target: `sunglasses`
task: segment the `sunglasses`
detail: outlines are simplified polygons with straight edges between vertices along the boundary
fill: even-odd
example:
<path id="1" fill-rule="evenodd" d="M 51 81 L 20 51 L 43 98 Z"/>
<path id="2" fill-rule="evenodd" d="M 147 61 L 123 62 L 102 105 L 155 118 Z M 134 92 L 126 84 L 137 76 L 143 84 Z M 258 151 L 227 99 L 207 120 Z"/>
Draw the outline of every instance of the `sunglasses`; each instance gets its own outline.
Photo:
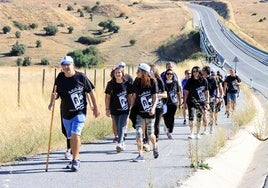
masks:
<path id="1" fill-rule="evenodd" d="M 191 75 L 191 73 L 189 72 L 185 74 Z"/>
<path id="2" fill-rule="evenodd" d="M 173 73 L 166 73 L 166 75 L 173 75 Z"/>
<path id="3" fill-rule="evenodd" d="M 200 72 L 198 70 L 194 70 L 191 72 L 195 73 Z"/>

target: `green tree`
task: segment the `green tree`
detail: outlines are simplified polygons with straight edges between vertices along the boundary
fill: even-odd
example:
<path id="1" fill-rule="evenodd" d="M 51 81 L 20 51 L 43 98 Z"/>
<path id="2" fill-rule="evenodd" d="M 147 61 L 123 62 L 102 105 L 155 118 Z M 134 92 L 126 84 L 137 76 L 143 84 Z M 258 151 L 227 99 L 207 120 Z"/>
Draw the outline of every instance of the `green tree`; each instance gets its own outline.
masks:
<path id="1" fill-rule="evenodd" d="M 22 66 L 27 66 L 31 65 L 31 57 L 27 56 L 28 57 L 25 57 L 23 61 Z"/>
<path id="2" fill-rule="evenodd" d="M 71 11 L 74 10 L 72 6 L 70 5 L 67 6 L 67 11 Z"/>
<path id="3" fill-rule="evenodd" d="M 34 29 L 38 28 L 38 24 L 36 23 L 32 23 L 28 26 L 32 29 Z"/>
<path id="4" fill-rule="evenodd" d="M 51 25 L 48 26 L 43 28 L 46 32 L 46 35 L 52 36 L 57 35 L 55 34 L 59 31 L 58 30 L 57 26 Z"/>
<path id="5" fill-rule="evenodd" d="M 11 31 L 11 27 L 9 26 L 4 26 L 2 29 L 4 34 L 6 34 Z"/>
<path id="6" fill-rule="evenodd" d="M 38 48 L 42 46 L 42 44 L 40 40 L 37 40 L 36 43 L 36 48 Z"/>
<path id="7" fill-rule="evenodd" d="M 70 52 L 66 55 L 72 56 L 72 57 L 74 60 L 75 66 L 79 68 L 83 67 L 84 68 L 91 68 L 100 64 L 103 63 L 103 58 L 101 54 L 97 48 L 95 47 L 90 47 L 83 50 L 76 50 L 72 52 Z"/>
<path id="8" fill-rule="evenodd" d="M 20 38 L 21 36 L 21 32 L 20 31 L 16 31 L 15 34 L 16 38 Z"/>
<path id="9" fill-rule="evenodd" d="M 70 26 L 66 29 L 68 29 L 68 33 L 71 34 L 72 34 L 72 33 L 74 29 L 72 26 Z"/>
<path id="10" fill-rule="evenodd" d="M 17 66 L 22 66 L 23 60 L 23 58 L 17 58 L 17 61 L 16 59 Z"/>
<path id="11" fill-rule="evenodd" d="M 11 56 L 19 56 L 25 53 L 25 45 L 23 44 L 19 44 L 17 40 L 16 44 L 13 45 L 11 50 L 10 53 Z"/>
<path id="12" fill-rule="evenodd" d="M 42 59 L 40 64 L 43 65 L 49 65 L 50 64 L 48 59 L 44 58 Z"/>
<path id="13" fill-rule="evenodd" d="M 136 44 L 136 40 L 135 39 L 131 39 L 129 42 L 131 46 L 134 46 Z"/>
<path id="14" fill-rule="evenodd" d="M 89 18 L 92 22 L 93 20 L 93 15 L 94 17 L 93 13 L 90 13 L 90 16 Z"/>

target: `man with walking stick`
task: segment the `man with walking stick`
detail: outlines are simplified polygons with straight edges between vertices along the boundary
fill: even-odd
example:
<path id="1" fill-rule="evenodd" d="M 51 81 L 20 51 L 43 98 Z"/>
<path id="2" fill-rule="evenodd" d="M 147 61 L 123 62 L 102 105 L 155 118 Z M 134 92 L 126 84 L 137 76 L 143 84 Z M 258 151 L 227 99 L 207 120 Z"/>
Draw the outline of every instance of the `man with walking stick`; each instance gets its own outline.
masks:
<path id="1" fill-rule="evenodd" d="M 71 139 L 71 149 L 73 156 L 72 161 L 65 167 L 74 171 L 78 171 L 80 164 L 79 154 L 81 145 L 81 140 L 80 136 L 85 122 L 87 111 L 87 97 L 90 98 L 93 106 L 92 110 L 95 117 L 98 117 L 100 113 L 97 106 L 96 101 L 94 86 L 87 77 L 84 73 L 79 72 L 74 69 L 74 64 L 73 60 L 71 56 L 66 56 L 61 59 L 61 64 L 62 72 L 60 72 L 56 78 L 55 83 L 56 87 L 56 91 L 52 93 L 51 97 L 51 101 L 48 107 L 50 111 L 53 106 L 53 100 L 60 98 L 61 100 L 60 108 L 62 115 L 62 119 L 64 126 L 66 130 L 67 137 Z"/>

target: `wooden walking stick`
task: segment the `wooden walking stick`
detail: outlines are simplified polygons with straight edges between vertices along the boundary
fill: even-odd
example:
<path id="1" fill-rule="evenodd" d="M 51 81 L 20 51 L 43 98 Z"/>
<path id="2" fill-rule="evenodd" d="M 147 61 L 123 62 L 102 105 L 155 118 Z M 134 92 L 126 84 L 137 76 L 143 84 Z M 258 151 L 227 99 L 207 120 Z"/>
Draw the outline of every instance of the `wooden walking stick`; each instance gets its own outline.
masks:
<path id="1" fill-rule="evenodd" d="M 53 95 L 52 102 L 52 111 L 51 116 L 50 127 L 49 136 L 48 149 L 46 163 L 46 168 L 45 170 L 47 173 L 48 169 L 49 155 L 50 153 L 51 138 L 52 136 L 52 129 L 54 117 L 55 100 L 54 96 Z M 57 86 L 55 84 L 53 91 L 53 93 L 57 91 L 56 90 Z"/>

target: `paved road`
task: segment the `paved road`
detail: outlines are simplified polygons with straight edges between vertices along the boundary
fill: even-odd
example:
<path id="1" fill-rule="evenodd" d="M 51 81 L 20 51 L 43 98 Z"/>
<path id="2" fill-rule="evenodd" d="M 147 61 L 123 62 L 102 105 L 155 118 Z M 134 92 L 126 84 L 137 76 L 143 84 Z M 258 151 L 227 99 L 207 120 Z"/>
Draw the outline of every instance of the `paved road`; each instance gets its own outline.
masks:
<path id="1" fill-rule="evenodd" d="M 188 155 L 188 148 L 189 140 L 187 139 L 189 132 L 189 128 L 182 124 L 182 118 L 177 117 L 175 123 L 174 136 L 174 140 L 168 140 L 164 132 L 162 126 L 159 144 L 160 155 L 158 159 L 154 159 L 152 152 L 145 153 L 146 162 L 136 163 L 130 161 L 138 155 L 135 140 L 135 134 L 134 130 L 129 131 L 126 143 L 128 148 L 124 152 L 117 154 L 115 150 L 116 145 L 112 143 L 112 137 L 108 137 L 104 140 L 98 142 L 82 145 L 81 158 L 81 167 L 79 171 L 74 173 L 64 169 L 68 161 L 64 160 L 64 150 L 51 152 L 48 172 L 45 172 L 46 153 L 28 158 L 27 161 L 12 163 L 0 167 L 0 188 L 15 188 L 44 187 L 48 188 L 63 187 L 76 187 L 83 188 L 92 187 L 96 188 L 113 187 L 135 187 L 146 188 L 150 185 L 154 185 L 151 187 L 175 187 L 179 185 L 179 182 L 191 175 L 194 169 L 189 168 L 190 161 Z M 222 125 L 231 126 L 230 119 L 223 117 L 223 114 L 220 114 L 220 120 Z"/>
<path id="2" fill-rule="evenodd" d="M 268 97 L 268 67 L 245 53 L 239 49 L 229 40 L 226 37 L 217 21 L 218 20 L 217 15 L 212 9 L 206 8 L 208 7 L 192 4 L 187 3 L 188 7 L 192 10 L 194 18 L 195 25 L 200 25 L 201 20 L 206 33 L 209 40 L 213 46 L 226 60 L 232 67 L 237 67 L 237 71 L 242 80 L 246 83 L 250 85 L 250 77 L 253 81 L 252 83 L 254 88 L 255 88 L 262 92 L 267 99 Z M 238 57 L 239 62 L 233 62 L 235 56 Z"/>

